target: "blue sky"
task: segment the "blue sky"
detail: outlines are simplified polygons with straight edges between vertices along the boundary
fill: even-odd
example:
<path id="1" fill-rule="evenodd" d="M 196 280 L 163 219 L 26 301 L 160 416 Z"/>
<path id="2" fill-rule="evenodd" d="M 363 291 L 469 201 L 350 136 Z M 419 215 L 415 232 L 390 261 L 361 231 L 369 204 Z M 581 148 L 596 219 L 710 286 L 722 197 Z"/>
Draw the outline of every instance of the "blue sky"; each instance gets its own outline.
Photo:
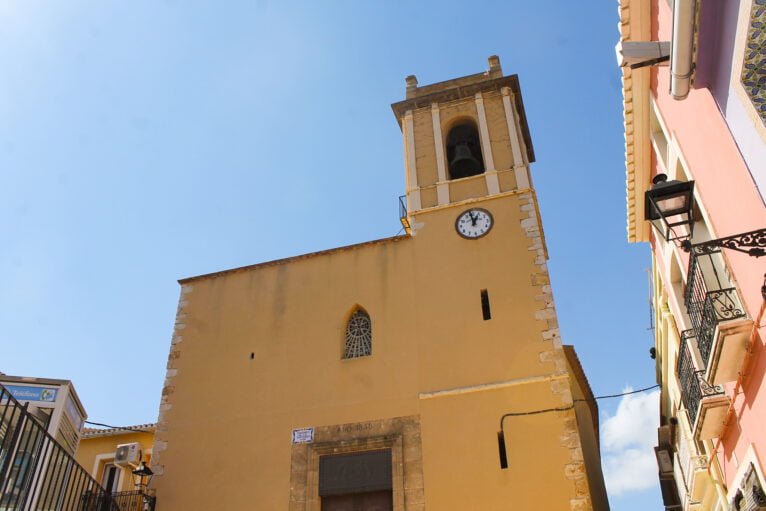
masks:
<path id="1" fill-rule="evenodd" d="M 72 379 L 92 420 L 116 425 L 155 421 L 179 289 L 179 278 L 392 235 L 399 230 L 396 199 L 403 191 L 403 156 L 399 129 L 388 105 L 404 97 L 405 76 L 416 73 L 421 85 L 485 70 L 487 55 L 499 54 L 505 73 L 519 75 L 537 160 L 533 168 L 551 260 L 550 269 L 564 342 L 575 344 L 596 395 L 654 384 L 654 362 L 649 359 L 648 246 L 627 244 L 620 76 L 614 57 L 618 21 L 615 1 L 494 2 L 236 2 L 153 1 L 57 2 L 0 0 L 0 372 Z M 614 511 L 660 508 L 655 468 L 645 465 L 657 412 L 656 395 L 642 399 L 601 401 L 606 464 L 644 489 L 611 481 L 611 501 Z M 274 184 L 286 181 L 294 192 L 287 196 L 273 194 Z"/>

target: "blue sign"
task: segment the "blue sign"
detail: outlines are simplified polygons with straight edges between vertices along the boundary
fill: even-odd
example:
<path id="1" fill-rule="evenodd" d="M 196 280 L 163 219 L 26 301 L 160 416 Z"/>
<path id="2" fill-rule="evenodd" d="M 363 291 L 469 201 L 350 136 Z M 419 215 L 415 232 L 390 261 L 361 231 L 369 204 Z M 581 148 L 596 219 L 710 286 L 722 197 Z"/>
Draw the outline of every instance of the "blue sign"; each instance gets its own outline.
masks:
<path id="1" fill-rule="evenodd" d="M 292 441 L 294 444 L 305 443 L 313 443 L 314 439 L 314 428 L 312 427 L 306 428 L 294 429 L 292 433 Z"/>
<path id="2" fill-rule="evenodd" d="M 20 401 L 28 401 L 55 402 L 58 390 L 44 387 L 23 386 L 17 385 L 4 385 L 4 386 L 14 398 Z"/>

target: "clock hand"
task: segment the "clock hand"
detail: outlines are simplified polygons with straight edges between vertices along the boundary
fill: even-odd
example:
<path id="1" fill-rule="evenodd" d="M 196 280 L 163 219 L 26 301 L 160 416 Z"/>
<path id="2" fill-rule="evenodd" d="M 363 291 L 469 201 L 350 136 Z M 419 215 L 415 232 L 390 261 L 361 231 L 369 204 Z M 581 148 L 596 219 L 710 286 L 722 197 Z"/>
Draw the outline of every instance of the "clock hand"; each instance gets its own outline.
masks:
<path id="1" fill-rule="evenodd" d="M 476 225 L 477 217 L 474 216 L 473 213 L 469 212 L 469 214 L 472 224 L 472 226 L 474 226 Z"/>

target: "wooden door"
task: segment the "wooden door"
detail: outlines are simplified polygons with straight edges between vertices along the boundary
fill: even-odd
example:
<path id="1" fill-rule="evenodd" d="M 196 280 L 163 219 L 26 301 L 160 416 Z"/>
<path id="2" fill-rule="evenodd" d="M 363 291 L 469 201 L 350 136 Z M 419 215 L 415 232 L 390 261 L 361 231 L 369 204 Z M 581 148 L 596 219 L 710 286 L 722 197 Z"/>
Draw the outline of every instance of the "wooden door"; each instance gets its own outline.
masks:
<path id="1" fill-rule="evenodd" d="M 321 511 L 393 511 L 393 505 L 392 492 L 389 490 L 343 495 L 321 497 Z"/>

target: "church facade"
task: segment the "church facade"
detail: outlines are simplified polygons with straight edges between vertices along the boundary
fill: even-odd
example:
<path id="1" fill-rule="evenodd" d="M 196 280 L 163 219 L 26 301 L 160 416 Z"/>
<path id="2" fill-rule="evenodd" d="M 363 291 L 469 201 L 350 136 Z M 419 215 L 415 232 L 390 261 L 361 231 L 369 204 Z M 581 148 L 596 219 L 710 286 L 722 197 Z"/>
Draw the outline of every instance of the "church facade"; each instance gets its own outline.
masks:
<path id="1" fill-rule="evenodd" d="M 413 76 L 407 78 L 406 99 L 391 106 L 403 133 L 407 211 L 402 216 L 404 235 L 183 279 L 152 458 L 158 509 L 393 510 L 608 509 L 599 457 L 597 406 L 573 349 L 561 343 L 546 261 L 547 255 L 537 200 L 529 174 L 534 155 L 517 76 L 503 76 L 498 57 L 490 57 L 487 72 L 420 87 Z"/>

